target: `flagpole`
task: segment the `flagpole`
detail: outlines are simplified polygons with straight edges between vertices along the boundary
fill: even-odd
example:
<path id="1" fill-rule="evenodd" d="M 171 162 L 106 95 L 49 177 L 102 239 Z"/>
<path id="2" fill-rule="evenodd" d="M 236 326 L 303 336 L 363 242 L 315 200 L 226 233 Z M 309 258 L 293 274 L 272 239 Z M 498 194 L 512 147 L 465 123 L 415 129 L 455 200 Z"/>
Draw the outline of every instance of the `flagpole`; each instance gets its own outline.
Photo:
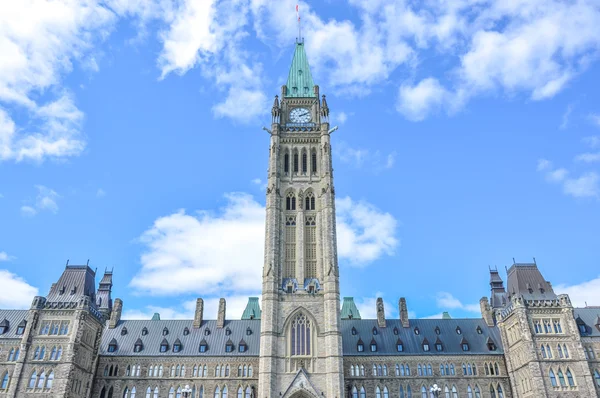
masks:
<path id="1" fill-rule="evenodd" d="M 298 31 L 299 33 L 298 38 L 298 42 L 300 43 L 302 39 L 301 32 L 301 20 L 299 12 L 299 6 L 297 3 L 296 7 L 298 26 Z"/>

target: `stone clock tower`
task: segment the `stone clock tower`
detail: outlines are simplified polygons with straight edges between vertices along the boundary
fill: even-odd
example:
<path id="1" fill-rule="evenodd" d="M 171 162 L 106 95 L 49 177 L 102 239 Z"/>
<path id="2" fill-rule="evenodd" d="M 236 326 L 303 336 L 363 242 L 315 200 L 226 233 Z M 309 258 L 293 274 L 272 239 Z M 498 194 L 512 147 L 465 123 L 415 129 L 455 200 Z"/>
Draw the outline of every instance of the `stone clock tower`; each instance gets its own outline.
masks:
<path id="1" fill-rule="evenodd" d="M 314 85 L 303 42 L 297 42 L 287 82 L 281 89 L 281 99 L 276 95 L 273 106 L 270 144 L 266 212 L 265 259 L 263 273 L 262 312 L 258 398 L 314 397 L 343 398 L 342 342 L 340 330 L 340 309 L 339 276 L 337 260 L 335 207 L 330 139 L 329 111 L 324 95 L 320 98 L 318 85 Z"/>

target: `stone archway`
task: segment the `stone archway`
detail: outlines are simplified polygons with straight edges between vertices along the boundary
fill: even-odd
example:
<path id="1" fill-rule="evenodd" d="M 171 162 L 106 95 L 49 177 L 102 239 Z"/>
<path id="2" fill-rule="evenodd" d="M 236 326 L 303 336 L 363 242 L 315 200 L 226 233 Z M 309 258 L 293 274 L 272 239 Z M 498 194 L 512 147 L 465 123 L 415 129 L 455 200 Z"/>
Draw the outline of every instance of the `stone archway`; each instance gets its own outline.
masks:
<path id="1" fill-rule="evenodd" d="M 317 398 L 315 395 L 306 390 L 298 390 L 294 392 L 288 397 L 293 398 Z"/>

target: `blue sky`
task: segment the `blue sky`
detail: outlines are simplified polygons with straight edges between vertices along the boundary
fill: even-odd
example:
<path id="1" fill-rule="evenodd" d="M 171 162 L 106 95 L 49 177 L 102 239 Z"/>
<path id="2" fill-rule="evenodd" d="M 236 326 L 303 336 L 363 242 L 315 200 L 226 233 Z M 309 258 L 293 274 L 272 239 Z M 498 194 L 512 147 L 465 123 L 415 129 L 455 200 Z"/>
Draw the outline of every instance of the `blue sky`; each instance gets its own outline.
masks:
<path id="1" fill-rule="evenodd" d="M 89 264 L 99 272 L 115 267 L 114 296 L 124 299 L 126 316 L 144 318 L 156 311 L 169 318 L 192 315 L 195 297 L 203 297 L 215 317 L 218 297 L 228 297 L 228 313 L 239 316 L 248 296 L 260 294 L 268 136 L 261 128 L 269 123 L 272 99 L 286 79 L 297 33 L 295 1 L 268 2 L 264 0 L 159 1 L 13 1 L 0 6 L 0 230 L 0 308 L 27 308 L 36 292 L 44 296 L 70 259 L 71 264 Z M 597 2 L 464 0 L 447 3 L 431 0 L 417 4 L 398 0 L 333 0 L 300 2 L 307 51 L 314 79 L 328 99 L 333 121 L 340 128 L 333 135 L 342 295 L 354 296 L 364 316 L 374 316 L 376 297 L 383 296 L 388 316 L 397 316 L 397 298 L 406 296 L 412 316 L 429 317 L 448 311 L 455 317 L 478 316 L 478 300 L 489 293 L 488 268 L 536 260 L 546 278 L 579 305 L 600 303 L 600 103 L 599 82 L 600 10 Z"/>

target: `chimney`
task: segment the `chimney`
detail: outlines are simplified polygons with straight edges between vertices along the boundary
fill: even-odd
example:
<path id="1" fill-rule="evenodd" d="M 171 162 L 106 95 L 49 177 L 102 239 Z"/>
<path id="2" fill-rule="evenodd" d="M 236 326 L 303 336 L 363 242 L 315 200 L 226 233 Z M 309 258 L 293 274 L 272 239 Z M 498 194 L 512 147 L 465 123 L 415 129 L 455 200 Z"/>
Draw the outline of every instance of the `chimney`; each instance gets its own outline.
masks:
<path id="1" fill-rule="evenodd" d="M 482 316 L 482 317 L 488 326 L 494 326 L 494 320 L 492 310 L 491 308 L 487 297 L 482 297 L 480 300 L 480 308 Z"/>
<path id="2" fill-rule="evenodd" d="M 114 329 L 120 321 L 121 317 L 123 303 L 121 299 L 117 298 L 114 302 L 114 303 L 109 322 L 109 327 L 110 329 Z"/>
<path id="3" fill-rule="evenodd" d="M 224 298 L 220 298 L 219 303 L 218 313 L 217 322 L 217 328 L 223 328 L 225 323 L 226 307 L 226 302 Z"/>
<path id="4" fill-rule="evenodd" d="M 203 299 L 201 298 L 197 298 L 196 305 L 195 313 L 194 317 L 193 328 L 198 328 L 201 326 L 203 318 Z"/>
<path id="5" fill-rule="evenodd" d="M 383 301 L 381 297 L 378 297 L 376 303 L 377 319 L 378 325 L 381 329 L 386 327 L 386 323 L 384 305 Z"/>
<path id="6" fill-rule="evenodd" d="M 410 327 L 410 325 L 408 317 L 408 312 L 407 308 L 406 299 L 402 297 L 399 301 L 399 309 L 400 319 L 403 327 L 406 328 Z"/>

